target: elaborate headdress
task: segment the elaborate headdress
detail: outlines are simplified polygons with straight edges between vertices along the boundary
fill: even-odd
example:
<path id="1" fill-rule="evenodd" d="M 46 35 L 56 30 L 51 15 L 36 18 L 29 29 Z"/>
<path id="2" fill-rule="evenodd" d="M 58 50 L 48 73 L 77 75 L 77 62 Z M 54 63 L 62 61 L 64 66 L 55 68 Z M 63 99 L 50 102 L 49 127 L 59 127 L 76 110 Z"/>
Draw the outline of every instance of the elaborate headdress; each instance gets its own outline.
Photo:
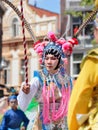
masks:
<path id="1" fill-rule="evenodd" d="M 36 42 L 34 46 L 34 50 L 39 54 L 40 58 L 40 63 L 41 63 L 43 64 L 45 56 L 48 52 L 48 54 L 50 53 L 54 53 L 55 51 L 55 54 L 54 55 L 59 58 L 61 58 L 60 64 L 61 62 L 61 65 L 63 61 L 63 63 L 67 61 L 66 60 L 67 56 L 71 55 L 74 45 L 77 45 L 78 44 L 78 40 L 75 38 L 70 39 L 67 41 L 63 38 L 58 39 L 54 33 L 53 32 L 49 32 L 46 38 L 41 42 L 40 41 Z"/>

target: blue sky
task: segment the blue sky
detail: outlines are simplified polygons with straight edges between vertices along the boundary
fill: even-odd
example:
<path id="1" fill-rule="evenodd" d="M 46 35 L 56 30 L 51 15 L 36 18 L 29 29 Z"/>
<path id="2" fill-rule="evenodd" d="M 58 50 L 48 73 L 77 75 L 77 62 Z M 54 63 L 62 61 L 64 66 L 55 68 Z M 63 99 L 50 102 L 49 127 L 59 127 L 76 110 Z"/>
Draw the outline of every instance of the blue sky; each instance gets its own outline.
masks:
<path id="1" fill-rule="evenodd" d="M 60 0 L 29 0 L 29 3 L 33 5 L 34 5 L 34 1 L 38 2 L 37 3 L 37 7 L 41 8 L 52 11 L 53 12 L 60 13 Z"/>

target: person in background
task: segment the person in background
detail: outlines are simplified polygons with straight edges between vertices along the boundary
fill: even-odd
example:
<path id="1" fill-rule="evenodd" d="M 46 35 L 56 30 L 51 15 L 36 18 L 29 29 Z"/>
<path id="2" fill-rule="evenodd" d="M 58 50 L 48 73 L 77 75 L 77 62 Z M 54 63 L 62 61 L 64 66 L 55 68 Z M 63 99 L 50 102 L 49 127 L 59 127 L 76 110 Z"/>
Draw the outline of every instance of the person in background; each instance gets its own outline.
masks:
<path id="1" fill-rule="evenodd" d="M 41 71 L 36 71 L 32 80 L 27 85 L 24 83 L 22 84 L 18 97 L 18 103 L 20 107 L 22 110 L 26 110 L 26 109 L 28 105 L 31 101 L 33 97 L 37 97 L 36 98 L 39 103 L 40 110 L 38 118 L 39 121 L 38 121 L 40 125 L 39 126 L 38 130 L 67 130 L 67 122 L 66 124 L 67 110 L 68 103 L 70 96 L 70 87 L 71 89 L 70 82 L 70 76 L 66 73 L 65 66 L 65 65 L 67 61 L 67 56 L 68 56 L 72 53 L 72 49 L 75 44 L 77 44 L 77 43 L 76 39 L 71 39 L 68 41 L 67 41 L 63 38 L 58 39 L 54 33 L 53 32 L 49 32 L 45 41 L 45 38 L 42 42 L 40 41 L 34 44 L 34 48 L 37 53 L 38 53 L 40 57 Z"/>
<path id="2" fill-rule="evenodd" d="M 78 30 L 78 26 L 76 25 L 73 30 L 74 36 Z"/>
<path id="3" fill-rule="evenodd" d="M 75 87 L 74 85 L 71 96 L 69 103 L 68 112 L 68 126 L 69 130 L 97 130 L 98 128 L 98 48 L 94 48 L 96 49 L 91 50 L 83 60 L 81 64 L 81 70 L 77 80 L 75 83 Z M 94 21 L 94 35 L 96 43 L 98 44 L 98 15 L 97 13 L 96 18 Z"/>
<path id="4" fill-rule="evenodd" d="M 8 103 L 11 108 L 10 109 L 6 111 L 4 115 L 1 123 L 0 130 L 26 130 L 27 126 L 29 122 L 28 118 L 26 116 L 22 110 L 18 109 L 17 96 L 13 95 L 8 98 Z"/>

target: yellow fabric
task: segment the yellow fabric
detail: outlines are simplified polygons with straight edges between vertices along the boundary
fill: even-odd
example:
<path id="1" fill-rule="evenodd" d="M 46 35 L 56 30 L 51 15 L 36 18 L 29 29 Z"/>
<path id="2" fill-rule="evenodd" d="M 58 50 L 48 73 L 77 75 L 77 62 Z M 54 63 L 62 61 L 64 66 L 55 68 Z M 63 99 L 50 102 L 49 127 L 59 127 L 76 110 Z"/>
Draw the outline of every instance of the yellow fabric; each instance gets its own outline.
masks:
<path id="1" fill-rule="evenodd" d="M 79 125 L 76 119 L 76 114 L 84 114 L 88 113 L 88 104 L 90 99 L 92 95 L 92 93 L 93 87 L 98 86 L 98 49 L 93 49 L 95 50 L 90 51 L 86 57 L 84 59 L 81 65 L 82 68 L 77 80 L 75 83 L 75 87 L 74 85 L 71 96 L 69 103 L 68 112 L 68 124 L 69 130 L 78 130 L 79 126 Z"/>
<path id="2" fill-rule="evenodd" d="M 78 130 L 98 130 L 98 108 L 96 107 L 92 113 L 90 115 L 87 121 L 88 122 L 86 122 L 82 125 L 81 126 Z M 98 105 L 97 104 L 97 106 L 98 106 Z"/>
<path id="3" fill-rule="evenodd" d="M 95 0 L 95 7 L 97 7 L 98 9 L 98 0 Z"/>

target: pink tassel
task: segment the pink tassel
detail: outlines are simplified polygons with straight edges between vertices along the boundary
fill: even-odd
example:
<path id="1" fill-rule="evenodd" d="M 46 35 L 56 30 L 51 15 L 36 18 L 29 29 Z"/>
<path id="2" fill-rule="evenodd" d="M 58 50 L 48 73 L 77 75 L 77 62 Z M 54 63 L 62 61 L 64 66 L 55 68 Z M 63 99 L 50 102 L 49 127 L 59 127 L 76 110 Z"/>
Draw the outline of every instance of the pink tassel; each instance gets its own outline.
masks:
<path id="1" fill-rule="evenodd" d="M 63 87 L 62 87 L 62 99 L 61 99 L 61 103 L 59 109 L 57 111 L 53 109 L 52 118 L 53 121 L 56 121 L 62 118 L 64 118 L 67 115 L 67 110 L 68 110 L 68 102 L 70 97 L 70 87 L 68 88 L 67 89 Z M 56 104 L 54 103 L 54 105 Z M 66 89 L 66 90 L 65 90 Z M 54 97 L 53 97 L 54 98 Z M 54 100 L 54 99 L 53 100 Z M 54 108 L 55 108 L 55 107 Z"/>
<path id="2" fill-rule="evenodd" d="M 52 86 L 51 90 L 52 92 L 53 102 L 53 106 L 51 116 L 51 120 L 53 121 L 57 121 L 64 118 L 66 115 L 67 117 L 68 105 L 68 104 L 70 96 L 70 87 L 66 88 L 65 88 L 63 85 L 61 90 L 62 94 L 62 97 L 59 109 L 57 110 L 56 111 L 55 98 L 54 92 L 55 90 L 55 86 Z M 43 87 L 43 119 L 45 124 L 46 124 L 50 123 L 49 110 L 49 96 L 50 92 L 47 88 L 45 84 Z"/>
<path id="3" fill-rule="evenodd" d="M 43 95 L 42 93 L 43 97 L 43 120 L 44 124 L 46 124 L 50 123 L 49 114 L 49 92 L 46 87 L 46 85 L 44 85 L 43 88 Z"/>

